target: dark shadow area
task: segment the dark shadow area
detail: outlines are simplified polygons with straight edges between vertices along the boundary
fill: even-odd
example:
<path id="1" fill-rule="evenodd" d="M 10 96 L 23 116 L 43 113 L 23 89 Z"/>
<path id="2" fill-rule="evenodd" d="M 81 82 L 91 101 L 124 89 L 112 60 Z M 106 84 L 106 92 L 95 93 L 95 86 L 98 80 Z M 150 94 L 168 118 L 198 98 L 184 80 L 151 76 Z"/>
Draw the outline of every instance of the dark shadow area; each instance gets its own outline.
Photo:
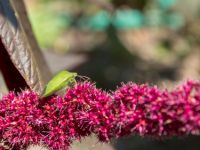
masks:
<path id="1" fill-rule="evenodd" d="M 0 39 L 0 70 L 2 73 L 7 86 L 10 91 L 14 91 L 19 92 L 23 89 L 29 88 L 28 87 L 28 86 L 25 81 L 24 79 L 14 65 L 11 60 L 9 55 L 6 50 L 3 44 Z"/>
<path id="2" fill-rule="evenodd" d="M 176 80 L 176 71 L 180 64 L 178 64 L 171 66 L 164 66 L 160 64 L 152 62 L 146 62 L 136 55 L 131 54 L 123 45 L 118 38 L 116 32 L 113 28 L 110 28 L 107 33 L 108 34 L 106 42 L 100 45 L 86 54 L 89 56 L 87 61 L 78 67 L 73 69 L 79 73 L 79 74 L 84 75 L 90 77 L 93 81 L 97 82 L 97 86 L 107 89 L 113 89 L 122 82 L 126 82 L 131 81 L 138 83 L 143 83 L 147 82 L 156 84 L 158 81 L 163 79 Z"/>
<path id="3" fill-rule="evenodd" d="M 190 136 L 186 137 L 176 138 L 161 140 L 154 140 L 150 138 L 143 138 L 136 136 L 132 136 L 134 137 L 124 138 L 119 140 L 115 145 L 116 150 L 199 150 L 200 144 L 199 142 L 200 138 L 200 137 L 196 136 Z"/>

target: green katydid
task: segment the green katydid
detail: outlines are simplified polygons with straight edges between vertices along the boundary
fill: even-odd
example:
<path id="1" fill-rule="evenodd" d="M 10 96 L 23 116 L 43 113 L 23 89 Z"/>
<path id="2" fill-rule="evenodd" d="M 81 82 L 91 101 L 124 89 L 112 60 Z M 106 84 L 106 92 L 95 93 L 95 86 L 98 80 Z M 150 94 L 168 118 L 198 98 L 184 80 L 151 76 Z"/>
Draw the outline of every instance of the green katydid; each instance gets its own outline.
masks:
<path id="1" fill-rule="evenodd" d="M 76 82 L 75 77 L 77 77 L 77 73 L 65 71 L 62 71 L 60 72 L 53 77 L 48 83 L 46 86 L 45 91 L 44 89 L 44 93 L 42 97 L 47 97 L 51 95 L 60 90 L 61 90 L 66 87 L 70 86 L 70 84 L 72 84 Z"/>

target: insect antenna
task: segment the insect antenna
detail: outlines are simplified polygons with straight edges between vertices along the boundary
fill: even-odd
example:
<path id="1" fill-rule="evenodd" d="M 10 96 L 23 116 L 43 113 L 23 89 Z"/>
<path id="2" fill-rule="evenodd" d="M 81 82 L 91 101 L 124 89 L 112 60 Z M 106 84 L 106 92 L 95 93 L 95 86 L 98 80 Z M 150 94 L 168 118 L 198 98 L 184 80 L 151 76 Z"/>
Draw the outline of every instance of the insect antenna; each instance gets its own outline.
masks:
<path id="1" fill-rule="evenodd" d="M 77 75 L 77 79 L 79 79 L 81 81 L 90 81 L 91 79 L 89 77 L 80 75 Z"/>

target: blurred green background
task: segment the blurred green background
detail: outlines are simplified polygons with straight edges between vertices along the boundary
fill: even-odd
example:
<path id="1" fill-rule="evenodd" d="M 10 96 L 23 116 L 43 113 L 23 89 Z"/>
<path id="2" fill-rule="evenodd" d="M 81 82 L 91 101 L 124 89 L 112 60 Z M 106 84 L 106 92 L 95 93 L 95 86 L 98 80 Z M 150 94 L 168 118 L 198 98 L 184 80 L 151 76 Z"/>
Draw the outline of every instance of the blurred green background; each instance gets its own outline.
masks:
<path id="1" fill-rule="evenodd" d="M 53 73 L 66 69 L 77 72 L 81 75 L 89 77 L 96 82 L 98 87 L 105 89 L 113 89 L 122 82 L 131 81 L 141 83 L 157 84 L 161 88 L 170 88 L 187 79 L 195 79 L 199 80 L 200 74 L 200 0 L 25 0 L 31 23 L 40 46 Z M 120 150 L 175 150 L 179 149 L 184 150 L 200 150 L 200 137 L 177 138 L 166 140 L 156 140 L 149 138 L 142 138 L 134 136 L 117 140 L 112 142 L 113 149 Z M 102 150 L 107 148 L 98 148 Z M 80 149 L 84 150 L 84 146 Z"/>

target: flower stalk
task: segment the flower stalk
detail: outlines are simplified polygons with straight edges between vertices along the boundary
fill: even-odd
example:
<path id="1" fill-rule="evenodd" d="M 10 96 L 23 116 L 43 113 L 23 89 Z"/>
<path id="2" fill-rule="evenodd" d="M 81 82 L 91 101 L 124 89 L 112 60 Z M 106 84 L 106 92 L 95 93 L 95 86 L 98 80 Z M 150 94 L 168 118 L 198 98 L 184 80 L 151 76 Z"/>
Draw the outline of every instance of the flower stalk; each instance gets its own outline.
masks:
<path id="1" fill-rule="evenodd" d="M 34 92 L 26 90 L 19 93 L 10 92 L 8 95 L 4 96 L 0 102 L 0 139 L 5 141 L 6 145 L 15 149 L 25 149 L 31 144 L 42 144 L 53 150 L 68 150 L 73 140 L 95 133 L 100 141 L 106 142 L 112 139 L 133 134 L 138 134 L 141 136 L 151 136 L 157 138 L 162 138 L 176 136 L 181 136 L 191 134 L 196 135 L 200 135 L 200 82 L 189 81 L 184 84 L 179 86 L 172 91 L 165 90 L 161 90 L 156 87 L 152 87 L 146 84 L 140 85 L 131 82 L 126 84 L 123 84 L 113 92 L 107 92 L 95 87 L 95 85 L 89 82 L 81 82 L 76 84 L 72 87 L 67 89 L 65 94 L 63 97 L 55 95 L 41 100 L 38 94 Z"/>

